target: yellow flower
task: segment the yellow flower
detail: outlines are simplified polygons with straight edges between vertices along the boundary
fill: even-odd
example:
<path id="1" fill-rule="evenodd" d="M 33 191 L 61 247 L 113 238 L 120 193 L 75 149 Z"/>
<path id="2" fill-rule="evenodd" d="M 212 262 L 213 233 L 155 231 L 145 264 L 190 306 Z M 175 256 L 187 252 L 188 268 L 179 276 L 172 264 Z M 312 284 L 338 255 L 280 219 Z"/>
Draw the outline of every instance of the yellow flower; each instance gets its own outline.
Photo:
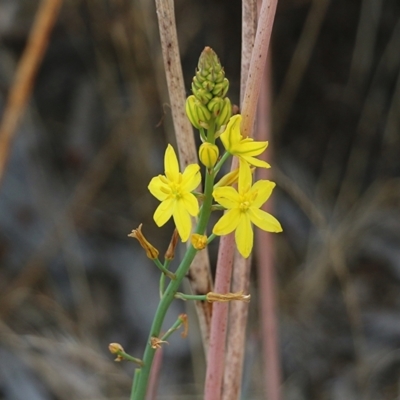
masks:
<path id="1" fill-rule="evenodd" d="M 179 234 L 183 242 L 187 241 L 191 232 L 192 224 L 190 216 L 197 216 L 199 209 L 198 202 L 196 198 L 191 192 L 198 187 L 201 181 L 200 169 L 199 165 L 195 164 L 188 165 L 182 174 L 180 173 L 178 161 L 174 150 L 172 146 L 168 145 L 165 154 L 164 161 L 165 175 L 160 175 L 152 179 L 148 187 L 152 195 L 161 201 L 154 214 L 154 220 L 158 226 L 164 225 L 172 216 Z"/>
<path id="2" fill-rule="evenodd" d="M 213 229 L 213 233 L 219 236 L 229 234 L 235 230 L 235 238 L 236 244 L 241 255 L 246 258 L 250 255 L 253 245 L 253 236 L 252 223 L 261 229 L 270 232 L 281 232 L 282 228 L 278 220 L 268 213 L 259 209 L 269 198 L 276 183 L 266 180 L 261 180 L 252 185 L 252 178 L 250 166 L 245 162 L 241 161 L 240 164 L 238 186 L 238 191 L 232 187 L 219 187 L 214 189 L 213 196 L 216 201 L 228 210 L 215 225 Z"/>
<path id="3" fill-rule="evenodd" d="M 239 114 L 231 117 L 225 130 L 220 136 L 220 138 L 226 150 L 231 154 L 239 157 L 252 165 L 257 167 L 270 168 L 270 166 L 267 162 L 260 160 L 254 157 L 261 154 L 268 146 L 268 141 L 255 141 L 251 138 L 243 138 L 240 131 L 242 116 Z"/>

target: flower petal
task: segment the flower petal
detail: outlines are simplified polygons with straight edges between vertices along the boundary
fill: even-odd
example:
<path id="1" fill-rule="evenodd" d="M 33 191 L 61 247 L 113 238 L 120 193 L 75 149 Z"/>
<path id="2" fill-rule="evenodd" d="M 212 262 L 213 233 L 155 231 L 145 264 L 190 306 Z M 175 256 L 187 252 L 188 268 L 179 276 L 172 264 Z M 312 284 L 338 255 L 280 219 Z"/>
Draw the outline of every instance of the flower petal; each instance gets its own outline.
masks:
<path id="1" fill-rule="evenodd" d="M 173 212 L 173 218 L 180 237 L 183 242 L 187 241 L 189 237 L 191 232 L 192 224 L 190 216 L 188 212 L 180 203 L 176 204 L 175 208 Z"/>
<path id="2" fill-rule="evenodd" d="M 240 218 L 241 212 L 237 209 L 232 209 L 225 213 L 219 220 L 216 224 L 213 229 L 213 233 L 216 235 L 220 236 L 229 234 L 237 228 Z"/>
<path id="3" fill-rule="evenodd" d="M 264 161 L 251 156 L 246 156 L 240 155 L 240 158 L 244 160 L 250 164 L 256 166 L 256 167 L 267 168 L 271 168 L 270 164 Z"/>
<path id="4" fill-rule="evenodd" d="M 231 153 L 240 156 L 244 155 L 245 156 L 257 156 L 261 154 L 268 146 L 268 141 L 254 141 L 254 140 L 250 138 L 246 138 L 241 141 L 240 142 L 233 145 Z"/>
<path id="5" fill-rule="evenodd" d="M 243 161 L 244 160 L 240 159 L 239 177 L 238 184 L 238 191 L 241 195 L 249 191 L 252 185 L 252 175 L 250 167 L 248 163 Z"/>
<path id="6" fill-rule="evenodd" d="M 190 192 L 196 189 L 199 185 L 201 181 L 200 166 L 196 164 L 189 164 L 185 169 L 182 175 L 182 189 L 186 191 Z"/>
<path id="7" fill-rule="evenodd" d="M 179 165 L 178 160 L 173 147 L 169 144 L 168 145 L 165 153 L 164 160 L 164 164 L 165 174 L 168 179 L 169 180 L 173 182 L 178 182 L 179 174 Z"/>
<path id="8" fill-rule="evenodd" d="M 240 202 L 240 197 L 238 193 L 234 188 L 229 186 L 227 186 L 223 187 L 215 188 L 213 192 L 213 196 L 216 202 L 217 202 L 221 205 L 227 209 L 231 209 L 238 206 Z"/>
<path id="9" fill-rule="evenodd" d="M 170 189 L 160 178 L 160 176 L 158 176 L 152 178 L 148 186 L 150 193 L 160 201 L 164 201 L 169 195 Z"/>
<path id="10" fill-rule="evenodd" d="M 162 226 L 171 218 L 174 207 L 175 199 L 171 198 L 168 198 L 159 205 L 156 210 L 153 217 L 154 220 L 159 227 Z"/>
<path id="11" fill-rule="evenodd" d="M 235 144 L 239 143 L 242 138 L 240 131 L 241 122 L 243 117 L 239 114 L 238 115 L 232 116 L 229 121 L 225 130 L 220 136 L 220 138 L 226 150 L 232 154 L 231 150 L 235 145 Z"/>
<path id="12" fill-rule="evenodd" d="M 254 199 L 252 203 L 252 207 L 259 208 L 269 199 L 273 190 L 276 185 L 274 182 L 267 180 L 258 180 L 252 187 L 249 192 L 250 196 L 254 193 L 255 195 Z"/>
<path id="13" fill-rule="evenodd" d="M 199 206 L 197 198 L 192 194 L 190 193 L 185 193 L 182 197 L 178 202 L 177 207 L 184 207 L 190 215 L 195 216 L 197 216 L 199 212 Z"/>
<path id="14" fill-rule="evenodd" d="M 238 226 L 235 233 L 235 238 L 236 244 L 240 254 L 244 257 L 247 258 L 250 254 L 252 250 L 253 246 L 253 230 L 251 225 L 250 218 L 247 212 L 241 214 Z"/>
<path id="15" fill-rule="evenodd" d="M 282 227 L 278 220 L 270 214 L 264 211 L 257 208 L 250 207 L 247 212 L 252 222 L 259 228 L 265 231 L 272 232 L 282 232 Z"/>

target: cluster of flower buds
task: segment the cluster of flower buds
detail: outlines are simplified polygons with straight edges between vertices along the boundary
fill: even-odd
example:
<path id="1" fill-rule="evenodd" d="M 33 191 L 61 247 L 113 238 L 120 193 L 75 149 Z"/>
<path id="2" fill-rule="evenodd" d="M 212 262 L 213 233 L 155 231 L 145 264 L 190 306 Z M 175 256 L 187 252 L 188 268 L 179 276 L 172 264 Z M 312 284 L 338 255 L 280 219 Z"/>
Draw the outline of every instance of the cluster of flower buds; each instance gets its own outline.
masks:
<path id="1" fill-rule="evenodd" d="M 198 68 L 192 82 L 192 90 L 193 94 L 187 98 L 186 105 L 186 113 L 193 126 L 198 129 L 209 129 L 211 121 L 215 123 L 215 130 L 217 131 L 222 127 L 226 125 L 232 113 L 232 107 L 229 98 L 225 97 L 229 88 L 229 82 L 225 75 L 224 70 L 216 54 L 210 47 L 206 47 L 203 51 L 199 59 Z"/>

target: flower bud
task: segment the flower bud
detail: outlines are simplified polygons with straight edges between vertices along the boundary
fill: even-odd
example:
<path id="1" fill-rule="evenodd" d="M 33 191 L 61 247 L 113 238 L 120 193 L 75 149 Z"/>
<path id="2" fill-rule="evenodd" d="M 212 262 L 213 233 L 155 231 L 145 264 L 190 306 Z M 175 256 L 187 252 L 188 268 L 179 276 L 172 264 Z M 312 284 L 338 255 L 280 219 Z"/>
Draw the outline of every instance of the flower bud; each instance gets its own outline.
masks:
<path id="1" fill-rule="evenodd" d="M 202 144 L 201 145 L 199 149 L 199 158 L 202 163 L 202 164 L 206 166 L 206 168 L 210 169 L 214 167 L 218 159 L 219 155 L 219 150 L 217 145 L 206 142 Z"/>
<path id="2" fill-rule="evenodd" d="M 208 102 L 207 107 L 214 117 L 217 117 L 220 113 L 222 109 L 224 106 L 224 100 L 220 97 L 214 97 Z"/>
<path id="3" fill-rule="evenodd" d="M 216 125 L 216 129 L 218 130 L 223 126 L 225 126 L 228 122 L 232 114 L 232 107 L 229 98 L 225 97 L 223 101 L 223 103 L 219 113 L 216 117 L 215 123 Z"/>
<path id="4" fill-rule="evenodd" d="M 215 97 L 224 98 L 229 88 L 229 82 L 225 77 L 224 70 L 215 52 L 209 47 L 205 47 L 199 58 L 198 67 L 192 83 L 192 91 L 194 95 L 202 104 L 206 105 Z"/>
<path id="5" fill-rule="evenodd" d="M 215 85 L 214 86 L 212 90 L 212 93 L 214 96 L 225 97 L 226 94 L 229 88 L 229 83 L 228 79 L 224 78 L 222 82 Z"/>
<path id="6" fill-rule="evenodd" d="M 193 82 L 192 84 L 192 91 L 198 101 L 205 105 L 213 98 L 213 94 L 210 91 L 203 87 L 198 88 Z"/>
<path id="7" fill-rule="evenodd" d="M 193 94 L 187 98 L 185 106 L 187 115 L 189 119 L 193 126 L 197 129 L 204 128 L 208 129 L 208 122 L 211 118 L 211 114 L 207 107 L 202 104 Z"/>

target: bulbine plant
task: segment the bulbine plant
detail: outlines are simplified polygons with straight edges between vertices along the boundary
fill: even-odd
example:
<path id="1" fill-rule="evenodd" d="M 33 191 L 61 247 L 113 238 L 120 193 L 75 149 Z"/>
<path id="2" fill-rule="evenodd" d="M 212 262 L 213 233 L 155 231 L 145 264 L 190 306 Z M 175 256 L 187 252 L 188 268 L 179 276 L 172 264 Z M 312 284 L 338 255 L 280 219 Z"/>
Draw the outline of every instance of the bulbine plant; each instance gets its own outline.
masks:
<path id="1" fill-rule="evenodd" d="M 207 46 L 200 56 L 197 70 L 192 83 L 192 94 L 186 99 L 186 113 L 192 125 L 198 130 L 202 142 L 198 151 L 199 159 L 204 169 L 204 182 L 202 182 L 201 165 L 191 164 L 181 171 L 174 148 L 168 144 L 164 157 L 164 173 L 152 178 L 148 187 L 150 192 L 160 203 L 154 213 L 154 221 L 160 228 L 172 217 L 176 227 L 169 246 L 161 260 L 159 252 L 142 234 L 142 224 L 129 235 L 137 239 L 147 255 L 160 270 L 160 298 L 143 355 L 141 359 L 128 355 L 119 343 L 110 344 L 110 351 L 117 356 L 116 361 L 128 360 L 137 364 L 132 387 L 131 400 L 145 400 L 146 393 L 155 352 L 167 342 L 168 337 L 183 325 L 183 337 L 187 334 L 187 316 L 183 314 L 179 315 L 175 323 L 167 331 L 162 331 L 164 319 L 169 307 L 174 300 L 198 300 L 210 302 L 250 301 L 250 295 L 242 292 L 234 293 L 218 293 L 210 292 L 204 295 L 191 295 L 179 292 L 182 281 L 187 274 L 197 252 L 206 250 L 208 245 L 218 236 L 234 234 L 237 248 L 240 254 L 246 258 L 250 256 L 253 246 L 253 225 L 267 232 L 281 232 L 282 228 L 278 220 L 270 214 L 260 209 L 270 196 L 275 186 L 274 182 L 267 180 L 254 180 L 254 172 L 256 168 L 270 168 L 269 164 L 257 158 L 268 146 L 268 141 L 256 141 L 241 134 L 241 114 L 232 115 L 232 106 L 227 94 L 229 86 L 224 70 L 215 52 Z M 169 267 L 179 241 L 190 242 L 176 271 L 171 271 Z M 221 168 L 231 156 L 238 158 L 238 168 L 221 176 Z M 213 227 L 209 226 L 211 212 L 225 212 Z M 204 190 L 198 192 L 201 182 Z"/>

